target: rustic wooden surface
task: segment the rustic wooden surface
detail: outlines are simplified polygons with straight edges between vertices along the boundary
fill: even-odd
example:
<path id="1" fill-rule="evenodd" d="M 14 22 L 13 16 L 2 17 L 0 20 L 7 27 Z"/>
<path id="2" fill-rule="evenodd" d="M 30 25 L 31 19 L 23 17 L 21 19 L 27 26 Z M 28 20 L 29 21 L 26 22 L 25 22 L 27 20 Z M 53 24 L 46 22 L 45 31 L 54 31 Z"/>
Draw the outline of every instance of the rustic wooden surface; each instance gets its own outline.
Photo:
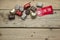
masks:
<path id="1" fill-rule="evenodd" d="M 0 40 L 60 40 L 60 0 L 34 0 L 36 1 L 32 0 L 0 0 Z M 44 6 L 52 5 L 54 10 L 54 14 L 52 15 L 48 15 L 40 17 L 38 17 L 35 19 L 31 19 L 30 14 L 25 21 L 21 20 L 20 17 L 16 16 L 16 19 L 12 21 L 9 21 L 7 16 L 9 13 L 10 9 L 14 8 L 15 5 L 18 4 L 23 6 L 25 2 L 26 4 L 27 2 L 31 2 L 31 4 L 35 6 L 35 5 L 37 2 L 41 2 L 45 5 Z"/>
<path id="2" fill-rule="evenodd" d="M 0 27 L 9 27 L 7 26 L 12 27 L 12 26 L 15 27 L 59 27 L 60 25 L 60 0 L 48 0 L 50 1 L 46 0 L 45 1 L 43 0 L 0 0 Z M 25 21 L 24 21 L 19 18 L 21 17 L 16 16 L 16 19 L 12 21 L 9 21 L 7 17 L 7 16 L 9 13 L 10 9 L 14 8 L 14 7 L 16 4 L 24 6 L 23 5 L 26 3 L 28 2 L 32 2 L 30 3 L 35 6 L 37 2 L 42 2 L 44 6 L 52 5 L 54 10 L 55 11 L 57 12 L 52 15 L 47 15 L 42 17 L 38 17 L 35 19 L 33 21 L 29 15 Z"/>
<path id="3" fill-rule="evenodd" d="M 9 29 L 11 28 L 7 29 L 0 29 L 0 40 L 60 40 L 60 29 L 52 29 L 54 30 L 46 29 L 18 29 L 20 28 L 16 29 L 11 29 L 13 28 Z"/>
<path id="4" fill-rule="evenodd" d="M 30 14 L 25 21 L 21 20 L 20 17 L 16 16 L 14 17 L 16 17 L 15 20 L 12 21 L 8 20 L 8 18 L 9 10 L 0 10 L 0 27 L 59 27 L 60 25 L 60 10 L 54 10 L 57 12 L 52 15 L 48 15 L 40 17 L 38 17 L 35 19 L 31 19 Z"/>
<path id="5" fill-rule="evenodd" d="M 17 4 L 22 5 L 22 7 L 25 3 L 30 2 L 31 2 L 32 5 L 34 5 L 38 2 L 41 2 L 45 5 L 43 6 L 51 5 L 54 7 L 52 8 L 59 9 L 60 9 L 60 0 L 33 0 L 35 1 L 31 0 L 0 0 L 0 9 L 11 9 Z"/>

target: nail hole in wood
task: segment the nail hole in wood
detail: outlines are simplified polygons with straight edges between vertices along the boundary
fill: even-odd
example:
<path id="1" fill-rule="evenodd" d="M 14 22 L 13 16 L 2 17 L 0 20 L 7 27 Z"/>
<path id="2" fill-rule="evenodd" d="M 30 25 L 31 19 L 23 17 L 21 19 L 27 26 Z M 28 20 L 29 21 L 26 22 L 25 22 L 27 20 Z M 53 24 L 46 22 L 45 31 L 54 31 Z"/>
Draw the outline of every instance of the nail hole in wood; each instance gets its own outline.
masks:
<path id="1" fill-rule="evenodd" d="M 45 40 L 48 40 L 48 38 L 45 38 Z"/>
<path id="2" fill-rule="evenodd" d="M 36 0 L 32 0 L 34 1 Z"/>
<path id="3" fill-rule="evenodd" d="M 1 32 L 0 35 L 1 36 L 2 36 Z"/>
<path id="4" fill-rule="evenodd" d="M 30 36 L 33 37 L 33 35 Z"/>
<path id="5" fill-rule="evenodd" d="M 36 33 L 34 32 L 33 32 L 34 34 Z"/>

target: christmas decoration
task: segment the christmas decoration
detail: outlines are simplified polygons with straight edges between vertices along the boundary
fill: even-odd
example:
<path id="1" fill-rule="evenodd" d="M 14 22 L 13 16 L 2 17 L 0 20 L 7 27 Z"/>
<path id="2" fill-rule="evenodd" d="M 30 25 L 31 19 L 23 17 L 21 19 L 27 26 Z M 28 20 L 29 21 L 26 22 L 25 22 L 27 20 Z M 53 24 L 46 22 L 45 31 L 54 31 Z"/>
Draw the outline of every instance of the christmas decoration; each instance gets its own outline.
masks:
<path id="1" fill-rule="evenodd" d="M 30 15 L 32 19 L 35 19 L 37 15 L 36 16 L 36 12 L 32 12 L 32 10 Z"/>
<path id="2" fill-rule="evenodd" d="M 50 14 L 53 14 L 53 10 L 52 6 L 48 6 L 41 8 L 37 8 L 37 12 L 36 10 L 38 16 L 42 16 Z"/>
<path id="3" fill-rule="evenodd" d="M 15 19 L 15 14 L 19 16 L 22 20 L 25 20 L 30 13 L 31 18 L 34 19 L 38 16 L 43 16 L 51 14 L 53 14 L 53 10 L 52 5 L 51 5 L 44 7 L 43 8 L 43 3 L 42 2 L 38 2 L 36 5 L 36 7 L 30 5 L 32 4 L 29 4 L 32 2 L 28 2 L 30 3 L 26 3 L 27 4 L 23 5 L 23 7 L 18 5 L 16 5 L 14 10 L 13 8 L 10 12 L 9 10 L 10 14 L 8 15 L 8 19 L 11 20 Z"/>
<path id="4" fill-rule="evenodd" d="M 9 20 L 14 20 L 15 19 L 15 15 L 9 14 L 8 17 Z"/>
<path id="5" fill-rule="evenodd" d="M 30 13 L 30 9 L 27 9 L 25 13 L 27 15 L 31 14 Z"/>
<path id="6" fill-rule="evenodd" d="M 24 11 L 24 8 L 20 6 L 19 10 L 22 12 Z"/>
<path id="7" fill-rule="evenodd" d="M 20 6 L 18 4 L 15 6 L 15 10 L 19 10 Z"/>
<path id="8" fill-rule="evenodd" d="M 15 9 L 12 9 L 10 12 L 10 14 L 14 14 L 15 16 Z"/>
<path id="9" fill-rule="evenodd" d="M 42 8 L 43 7 L 43 3 L 41 2 L 37 2 L 36 7 Z"/>
<path id="10" fill-rule="evenodd" d="M 31 7 L 31 4 L 29 4 L 32 2 L 28 2 L 30 3 L 26 3 L 24 6 L 24 9 L 29 9 L 27 8 Z"/>
<path id="11" fill-rule="evenodd" d="M 22 16 L 22 12 L 20 10 L 16 10 L 16 13 L 18 16 Z"/>
<path id="12" fill-rule="evenodd" d="M 21 17 L 22 20 L 25 20 L 27 16 L 25 13 L 27 11 L 25 10 L 24 9 L 23 14 Z"/>
<path id="13" fill-rule="evenodd" d="M 30 8 L 31 11 L 35 12 L 36 11 L 36 7 L 32 6 Z"/>

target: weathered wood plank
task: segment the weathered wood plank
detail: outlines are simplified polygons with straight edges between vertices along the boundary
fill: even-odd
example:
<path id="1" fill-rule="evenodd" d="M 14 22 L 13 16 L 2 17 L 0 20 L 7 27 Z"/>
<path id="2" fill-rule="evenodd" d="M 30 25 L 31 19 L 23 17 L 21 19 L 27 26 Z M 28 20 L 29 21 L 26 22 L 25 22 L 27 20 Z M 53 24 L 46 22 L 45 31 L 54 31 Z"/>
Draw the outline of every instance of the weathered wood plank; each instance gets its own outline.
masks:
<path id="1" fill-rule="evenodd" d="M 9 10 L 1 10 L 0 13 L 0 27 L 60 27 L 60 11 L 56 11 L 56 13 L 52 15 L 48 15 L 40 17 L 36 16 L 38 17 L 35 19 L 31 19 L 31 17 L 29 15 L 25 21 L 21 20 L 20 17 L 16 16 L 16 19 L 12 21 L 9 21 L 8 18 L 7 14 L 9 14 Z"/>
<path id="2" fill-rule="evenodd" d="M 17 18 L 13 21 L 9 21 L 7 18 L 7 15 L 5 14 L 9 14 L 9 10 L 5 11 L 7 10 L 0 10 L 0 27 L 9 27 L 7 26 L 12 27 L 12 26 L 15 27 L 59 27 L 60 25 L 60 13 L 59 15 L 60 11 L 55 11 L 58 13 L 51 15 L 49 15 L 41 17 L 37 17 L 36 19 L 32 20 L 30 17 L 30 16 L 24 21 L 21 20 L 20 17 L 15 17 Z M 34 0 L 36 1 L 30 0 L 0 0 L 0 9 L 10 9 L 14 8 L 15 5 L 18 4 L 23 6 L 25 2 L 26 3 L 31 1 L 31 4 L 34 5 L 37 3 L 35 2 L 43 2 L 44 6 L 51 5 L 52 5 L 54 9 L 60 9 L 60 0 L 48 0 L 50 1 L 46 0 Z"/>
<path id="3" fill-rule="evenodd" d="M 48 40 L 60 40 L 60 29 L 52 29 L 54 30 L 46 29 L 0 29 L 0 35 L 1 33 L 0 38 L 0 40 L 46 40 L 44 39 L 48 38 Z"/>
<path id="4" fill-rule="evenodd" d="M 18 4 L 23 6 L 25 3 L 30 2 L 31 2 L 32 5 L 36 5 L 37 2 L 41 2 L 45 5 L 43 6 L 52 5 L 54 9 L 60 9 L 60 0 L 34 0 L 36 1 L 30 0 L 0 0 L 0 9 L 10 9 L 14 8 L 15 5 Z"/>

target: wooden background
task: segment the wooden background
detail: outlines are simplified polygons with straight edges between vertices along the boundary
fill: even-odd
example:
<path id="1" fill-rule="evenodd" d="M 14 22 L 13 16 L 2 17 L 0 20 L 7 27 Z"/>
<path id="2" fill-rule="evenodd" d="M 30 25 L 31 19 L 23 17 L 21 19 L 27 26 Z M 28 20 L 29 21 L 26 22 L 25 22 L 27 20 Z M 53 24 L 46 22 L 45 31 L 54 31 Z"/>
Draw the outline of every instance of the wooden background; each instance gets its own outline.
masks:
<path id="1" fill-rule="evenodd" d="M 0 40 L 60 40 L 60 0 L 0 0 Z M 25 21 L 21 20 L 20 17 L 16 16 L 16 19 L 12 21 L 9 21 L 7 15 L 8 15 L 10 10 L 13 8 L 14 8 L 15 5 L 18 4 L 22 6 L 26 3 L 28 2 L 32 2 L 30 3 L 35 6 L 35 5 L 37 2 L 41 2 L 45 5 L 44 6 L 52 5 L 54 10 L 54 14 L 52 15 L 48 15 L 40 17 L 38 17 L 35 19 L 31 19 L 30 14 Z"/>

